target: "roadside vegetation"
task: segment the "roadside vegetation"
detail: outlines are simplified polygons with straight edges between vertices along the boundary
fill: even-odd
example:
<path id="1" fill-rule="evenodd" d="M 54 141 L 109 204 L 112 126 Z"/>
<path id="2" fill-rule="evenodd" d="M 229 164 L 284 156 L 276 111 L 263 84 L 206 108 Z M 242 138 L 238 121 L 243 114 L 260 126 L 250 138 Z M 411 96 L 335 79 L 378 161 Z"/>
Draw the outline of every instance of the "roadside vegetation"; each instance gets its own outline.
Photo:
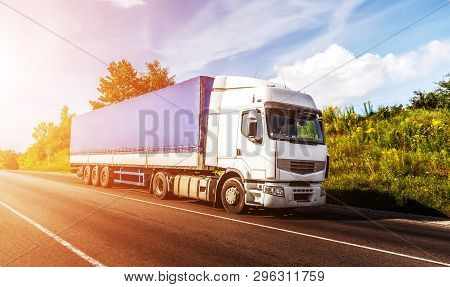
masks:
<path id="1" fill-rule="evenodd" d="M 375 111 L 370 103 L 364 103 L 364 114 L 357 113 L 353 107 L 328 107 L 322 112 L 326 128 L 327 142 L 331 159 L 330 176 L 326 183 L 329 202 L 379 209 L 393 210 L 433 215 L 450 216 L 450 74 L 439 82 L 434 90 L 428 92 L 416 91 L 408 106 L 378 107 Z M 70 135 L 70 126 L 74 114 L 70 113 L 68 108 L 64 107 L 61 112 L 59 123 L 41 123 L 35 127 L 33 135 L 35 142 L 22 155 L 9 150 L 0 151 L 0 169 L 20 169 L 50 171 L 69 171 Z M 175 84 L 175 76 L 169 74 L 168 68 L 162 67 L 157 60 L 147 64 L 147 72 L 139 75 L 128 61 L 123 60 L 108 66 L 109 75 L 100 79 L 98 101 L 90 101 L 93 110 Z"/>
<path id="2" fill-rule="evenodd" d="M 26 152 L 18 156 L 19 168 L 27 170 L 52 171 L 62 171 L 66 172 L 70 171 L 69 159 L 70 149 L 70 132 L 71 122 L 74 114 L 69 112 L 67 105 L 62 110 L 60 116 L 60 121 L 57 125 L 51 122 L 43 122 L 36 126 L 32 135 L 36 142 L 28 148 Z"/>
<path id="3" fill-rule="evenodd" d="M 428 92 L 417 91 L 407 107 L 400 106 L 380 107 L 374 112 L 369 102 L 364 105 L 364 114 L 359 116 L 352 107 L 343 108 L 329 107 L 324 110 L 324 118 L 331 162 L 330 176 L 326 183 L 330 201 L 365 207 L 438 215 L 450 216 L 450 95 L 450 74 L 437 84 L 436 90 Z"/>
<path id="4" fill-rule="evenodd" d="M 18 154 L 15 152 L 11 150 L 0 150 L 0 169 L 12 169 L 12 170 L 20 168 L 17 160 Z"/>

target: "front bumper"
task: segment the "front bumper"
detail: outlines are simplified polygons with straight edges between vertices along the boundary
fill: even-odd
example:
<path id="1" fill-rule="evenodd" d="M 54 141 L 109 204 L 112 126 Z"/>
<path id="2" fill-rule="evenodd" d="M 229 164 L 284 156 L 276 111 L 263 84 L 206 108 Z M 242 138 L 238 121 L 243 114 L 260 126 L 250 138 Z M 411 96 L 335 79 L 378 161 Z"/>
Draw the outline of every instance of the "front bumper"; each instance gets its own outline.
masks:
<path id="1" fill-rule="evenodd" d="M 308 186 L 291 186 L 287 184 L 264 183 L 260 183 L 257 190 L 253 189 L 246 189 L 246 204 L 251 205 L 259 206 L 267 208 L 291 208 L 322 205 L 326 203 L 326 196 L 324 192 L 324 186 L 321 184 L 315 183 Z M 284 190 L 284 196 L 276 196 L 263 192 L 267 186 L 283 186 Z"/>

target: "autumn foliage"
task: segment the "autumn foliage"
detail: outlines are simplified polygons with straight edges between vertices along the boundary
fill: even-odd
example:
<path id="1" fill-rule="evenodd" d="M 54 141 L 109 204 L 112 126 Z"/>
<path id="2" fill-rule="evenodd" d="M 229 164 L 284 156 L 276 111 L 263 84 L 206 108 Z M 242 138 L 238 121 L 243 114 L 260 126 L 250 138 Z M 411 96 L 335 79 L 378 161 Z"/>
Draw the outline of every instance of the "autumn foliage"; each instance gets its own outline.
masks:
<path id="1" fill-rule="evenodd" d="M 92 108 L 96 109 L 116 103 L 141 95 L 170 86 L 175 84 L 175 76 L 169 74 L 169 70 L 165 67 L 161 67 L 159 61 L 155 60 L 146 64 L 147 72 L 139 75 L 131 64 L 131 63 L 125 60 L 111 63 L 108 68 L 109 75 L 105 77 L 100 78 L 100 85 L 97 90 L 101 93 L 97 101 L 90 101 Z"/>

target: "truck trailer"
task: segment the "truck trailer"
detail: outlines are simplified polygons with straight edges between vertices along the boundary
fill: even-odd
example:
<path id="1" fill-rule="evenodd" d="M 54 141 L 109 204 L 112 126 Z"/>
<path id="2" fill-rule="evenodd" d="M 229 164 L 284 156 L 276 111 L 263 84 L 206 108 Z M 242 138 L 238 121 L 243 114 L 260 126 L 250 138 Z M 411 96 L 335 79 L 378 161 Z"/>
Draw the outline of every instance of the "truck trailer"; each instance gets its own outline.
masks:
<path id="1" fill-rule="evenodd" d="M 328 177 L 329 162 L 321 113 L 311 96 L 268 81 L 245 77 L 229 76 L 206 77 L 200 76 L 175 85 L 74 117 L 71 129 L 70 163 L 74 171 L 83 179 L 84 183 L 109 188 L 115 183 L 129 184 L 145 187 L 158 199 L 166 199 L 175 196 L 207 201 L 224 208 L 230 213 L 243 213 L 248 207 L 263 208 L 293 208 L 325 204 L 326 196 L 322 182 Z"/>

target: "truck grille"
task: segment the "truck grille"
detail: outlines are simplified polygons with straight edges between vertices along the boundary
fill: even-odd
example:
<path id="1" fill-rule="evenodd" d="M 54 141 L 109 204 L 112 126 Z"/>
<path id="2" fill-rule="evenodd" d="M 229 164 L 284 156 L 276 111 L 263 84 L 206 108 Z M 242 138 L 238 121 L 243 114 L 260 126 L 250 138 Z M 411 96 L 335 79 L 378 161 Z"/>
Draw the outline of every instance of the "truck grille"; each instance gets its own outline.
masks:
<path id="1" fill-rule="evenodd" d="M 283 159 L 279 159 L 278 158 L 277 163 L 278 168 L 284 170 L 299 174 L 307 174 L 316 172 L 321 171 L 325 169 L 325 161 L 307 161 L 297 160 Z"/>
<path id="2" fill-rule="evenodd" d="M 311 194 L 307 193 L 302 193 L 298 194 L 294 194 L 294 200 L 296 201 L 305 202 L 309 202 L 310 200 L 310 198 Z"/>
<path id="3" fill-rule="evenodd" d="M 304 189 L 293 189 L 293 192 L 296 193 L 314 193 L 314 189 L 308 189 L 302 188 Z"/>

